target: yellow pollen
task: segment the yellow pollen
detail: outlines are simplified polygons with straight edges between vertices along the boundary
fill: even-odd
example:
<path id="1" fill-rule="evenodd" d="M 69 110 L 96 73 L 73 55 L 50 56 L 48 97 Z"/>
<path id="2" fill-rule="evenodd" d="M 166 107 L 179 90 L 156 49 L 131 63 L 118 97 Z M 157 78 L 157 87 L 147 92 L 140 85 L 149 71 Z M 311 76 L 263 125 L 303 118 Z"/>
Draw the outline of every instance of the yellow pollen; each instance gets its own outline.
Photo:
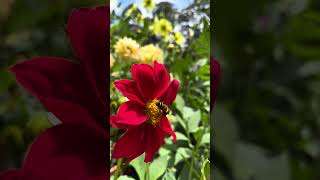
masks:
<path id="1" fill-rule="evenodd" d="M 158 125 L 163 115 L 162 112 L 162 110 L 155 104 L 160 101 L 156 100 L 155 98 L 154 100 L 150 101 L 152 100 L 147 101 L 145 108 L 145 112 L 147 117 L 147 121 L 145 122 L 152 124 L 155 128 Z"/>

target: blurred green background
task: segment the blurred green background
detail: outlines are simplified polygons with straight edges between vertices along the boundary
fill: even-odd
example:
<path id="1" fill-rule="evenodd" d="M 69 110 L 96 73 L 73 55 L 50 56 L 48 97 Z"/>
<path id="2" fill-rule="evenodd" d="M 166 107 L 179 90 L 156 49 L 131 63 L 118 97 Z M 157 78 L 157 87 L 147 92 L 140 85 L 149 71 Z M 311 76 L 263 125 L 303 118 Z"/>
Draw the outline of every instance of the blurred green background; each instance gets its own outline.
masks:
<path id="1" fill-rule="evenodd" d="M 9 168 L 20 167 L 27 148 L 34 138 L 45 128 L 51 126 L 47 120 L 48 115 L 38 101 L 16 84 L 14 77 L 8 71 L 8 67 L 19 61 L 40 55 L 55 56 L 70 58 L 74 58 L 65 31 L 65 26 L 68 16 L 72 9 L 80 7 L 88 7 L 100 5 L 104 5 L 106 1 L 98 0 L 57 0 L 53 1 L 49 0 L 0 0 L 0 171 Z"/>
<path id="2" fill-rule="evenodd" d="M 316 180 L 320 179 L 320 42 L 320 1 L 312 0 L 288 0 L 268 1 L 264 0 L 258 1 L 252 0 L 228 1 L 216 0 L 211 7 L 212 20 L 213 53 L 219 60 L 222 66 L 222 77 L 218 97 L 212 117 L 214 134 L 211 150 L 214 150 L 215 179 L 220 180 L 228 179 L 243 180 Z"/>

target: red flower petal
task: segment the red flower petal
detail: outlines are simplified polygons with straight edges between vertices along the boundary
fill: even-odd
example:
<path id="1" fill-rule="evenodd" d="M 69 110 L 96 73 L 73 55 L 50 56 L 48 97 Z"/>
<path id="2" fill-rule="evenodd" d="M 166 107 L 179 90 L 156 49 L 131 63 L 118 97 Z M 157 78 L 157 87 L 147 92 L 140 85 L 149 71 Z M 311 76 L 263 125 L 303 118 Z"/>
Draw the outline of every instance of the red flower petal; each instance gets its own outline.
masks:
<path id="1" fill-rule="evenodd" d="M 211 111 L 214 105 L 214 102 L 217 95 L 219 82 L 220 80 L 220 65 L 218 61 L 216 59 L 212 58 L 211 57 L 210 68 L 210 107 Z"/>
<path id="2" fill-rule="evenodd" d="M 178 82 L 175 78 L 170 84 L 166 91 L 160 98 L 161 101 L 168 105 L 171 105 L 172 103 L 175 99 L 178 92 L 179 86 L 179 80 Z"/>
<path id="3" fill-rule="evenodd" d="M 21 178 L 21 174 L 20 170 L 6 170 L 8 171 L 1 172 L 0 175 L 0 179 L 3 180 L 20 180 Z"/>
<path id="4" fill-rule="evenodd" d="M 69 179 L 73 180 L 82 179 L 99 179 L 97 178 L 106 179 L 107 177 L 106 164 L 107 160 L 105 153 L 107 145 L 106 141 L 107 135 L 102 132 L 98 132 L 85 126 L 65 124 L 61 124 L 52 128 L 48 129 L 37 138 L 32 145 L 24 162 L 24 169 L 23 179 Z"/>
<path id="5" fill-rule="evenodd" d="M 131 126 L 134 125 L 135 126 L 140 124 L 146 121 L 146 116 L 144 112 L 144 107 L 132 101 L 128 101 L 128 102 L 123 103 L 120 107 L 117 115 L 113 116 L 110 117 L 110 121 L 111 125 L 115 127 L 125 129 L 129 127 L 127 126 Z"/>
<path id="6" fill-rule="evenodd" d="M 48 110 L 56 115 L 62 122 L 69 123 L 81 123 L 98 124 L 92 119 L 101 119 L 105 111 L 106 111 L 92 91 L 86 83 L 83 73 L 79 65 L 61 58 L 39 57 L 16 64 L 10 70 L 15 73 L 17 81 L 27 90 L 32 94 L 37 97 Z M 79 78 L 84 81 L 79 82 Z"/>
<path id="7" fill-rule="evenodd" d="M 146 143 L 146 139 L 144 138 L 148 137 L 145 134 L 146 128 L 146 124 L 141 124 L 141 125 L 133 127 L 128 129 L 124 135 L 117 141 L 114 147 L 112 155 L 113 158 L 128 158 L 128 162 L 135 158 L 139 156 L 144 152 Z"/>
<path id="8" fill-rule="evenodd" d="M 134 101 L 142 105 L 144 105 L 145 104 L 143 96 L 142 96 L 140 91 L 138 87 L 136 82 L 131 80 L 119 80 L 114 82 L 115 87 L 126 97 L 131 101 Z"/>
<path id="9" fill-rule="evenodd" d="M 163 64 L 160 64 L 156 61 L 154 61 L 154 75 L 157 81 L 157 87 L 158 91 L 156 92 L 157 94 L 155 95 L 157 99 L 158 98 L 165 92 L 168 87 L 170 83 L 170 76 L 165 67 Z"/>
<path id="10" fill-rule="evenodd" d="M 136 81 L 141 93 L 145 100 L 145 101 L 155 99 L 158 91 L 155 87 L 157 87 L 157 81 L 154 75 L 154 74 L 153 70 L 151 66 L 146 64 L 134 64 L 131 69 L 131 72 L 134 80 Z"/>
<path id="11" fill-rule="evenodd" d="M 160 122 L 159 127 L 165 132 L 169 134 L 173 137 L 173 141 L 176 142 L 176 135 L 173 131 L 170 123 L 168 119 L 166 118 L 168 117 L 163 117 Z"/>
<path id="12" fill-rule="evenodd" d="M 109 78 L 107 76 L 109 73 L 109 63 L 107 60 L 109 57 L 109 24 L 109 17 L 110 15 L 108 7 L 99 7 L 94 9 L 88 9 L 84 8 L 77 10 L 73 11 L 69 18 L 68 22 L 67 31 L 73 48 L 78 56 L 80 61 L 83 66 L 90 81 L 95 90 L 100 96 L 101 101 L 105 103 L 107 98 L 107 95 L 109 90 L 107 86 Z"/>
<path id="13" fill-rule="evenodd" d="M 152 161 L 155 155 L 158 151 L 160 147 L 163 143 L 166 133 L 164 132 L 159 128 L 154 127 L 150 125 L 147 128 L 146 137 L 147 141 L 146 142 L 145 159 L 144 162 L 147 162 L 145 163 Z"/>

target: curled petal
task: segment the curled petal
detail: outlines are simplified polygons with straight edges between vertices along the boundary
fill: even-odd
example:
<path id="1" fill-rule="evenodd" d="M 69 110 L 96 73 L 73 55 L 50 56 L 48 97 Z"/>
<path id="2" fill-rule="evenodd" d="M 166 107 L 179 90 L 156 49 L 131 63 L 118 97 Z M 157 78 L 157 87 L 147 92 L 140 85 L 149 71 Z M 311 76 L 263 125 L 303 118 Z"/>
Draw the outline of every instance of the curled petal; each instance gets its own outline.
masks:
<path id="1" fill-rule="evenodd" d="M 129 126 L 135 126 L 140 124 L 146 121 L 146 116 L 144 112 L 144 108 L 135 102 L 131 101 L 129 101 L 124 103 L 120 106 L 120 107 L 117 115 L 113 116 L 110 117 L 110 121 L 111 125 L 117 128 L 127 129 Z"/>
<path id="2" fill-rule="evenodd" d="M 163 117 L 161 120 L 159 125 L 161 129 L 165 132 L 169 134 L 173 137 L 173 141 L 176 142 L 176 135 L 173 131 L 170 123 L 168 119 L 166 118 L 168 117 Z"/>
<path id="3" fill-rule="evenodd" d="M 139 89 L 136 82 L 131 80 L 119 80 L 114 82 L 115 87 L 126 97 L 131 101 L 134 101 L 142 105 L 144 105 L 144 98 L 143 98 Z"/>
<path id="4" fill-rule="evenodd" d="M 170 84 L 166 91 L 160 98 L 160 100 L 164 102 L 165 104 L 170 105 L 172 104 L 176 97 L 178 92 L 179 86 L 179 81 L 175 79 L 174 79 Z"/>

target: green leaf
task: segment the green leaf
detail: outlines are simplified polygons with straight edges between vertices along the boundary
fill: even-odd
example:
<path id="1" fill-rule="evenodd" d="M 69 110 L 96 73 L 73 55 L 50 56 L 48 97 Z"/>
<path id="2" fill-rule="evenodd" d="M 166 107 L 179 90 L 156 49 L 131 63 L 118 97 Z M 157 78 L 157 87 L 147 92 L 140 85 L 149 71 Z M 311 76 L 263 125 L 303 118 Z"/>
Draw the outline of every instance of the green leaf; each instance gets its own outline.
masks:
<path id="1" fill-rule="evenodd" d="M 204 127 L 202 126 L 200 127 L 199 127 L 195 133 L 193 133 L 195 138 L 197 142 L 200 142 L 204 133 Z"/>
<path id="2" fill-rule="evenodd" d="M 201 145 L 208 143 L 210 143 L 210 133 L 205 133 L 202 138 L 200 144 Z"/>
<path id="3" fill-rule="evenodd" d="M 223 154 L 227 161 L 232 162 L 235 152 L 235 147 L 237 142 L 239 138 L 238 128 L 236 122 L 236 121 L 230 112 L 225 108 L 224 108 L 222 104 L 216 104 L 213 112 L 211 117 L 211 122 L 215 122 L 214 123 L 215 126 L 213 131 L 215 132 L 214 141 L 214 145 L 216 148 L 218 152 L 223 153 Z"/>
<path id="4" fill-rule="evenodd" d="M 201 180 L 204 180 L 209 179 L 210 173 L 210 162 L 207 158 L 202 165 L 201 170 Z"/>
<path id="5" fill-rule="evenodd" d="M 183 109 L 185 105 L 185 103 L 182 97 L 180 97 L 182 96 L 178 94 L 176 97 L 175 102 L 177 109 L 181 112 L 183 112 Z"/>
<path id="6" fill-rule="evenodd" d="M 146 163 L 144 161 L 145 155 L 143 154 L 133 160 L 130 164 L 133 166 L 137 173 L 139 177 L 139 179 L 143 180 L 145 177 Z"/>
<path id="7" fill-rule="evenodd" d="M 184 107 L 184 112 L 183 110 L 184 114 L 183 112 L 184 117 L 187 122 L 188 132 L 193 133 L 197 131 L 198 130 L 198 126 L 201 119 L 201 115 L 200 110 L 194 111 L 190 108 L 188 107 Z"/>
<path id="8" fill-rule="evenodd" d="M 176 152 L 174 164 L 175 165 L 181 161 L 185 159 L 187 159 L 191 156 L 192 152 L 191 149 L 187 148 L 183 148 L 185 147 L 181 148 L 178 148 L 177 152 Z"/>
<path id="9" fill-rule="evenodd" d="M 135 180 L 135 179 L 131 177 L 126 175 L 121 175 L 123 176 L 120 176 L 119 175 L 118 180 Z"/>
<path id="10" fill-rule="evenodd" d="M 162 178 L 162 180 L 176 180 L 174 173 L 172 170 L 167 170 Z"/>
<path id="11" fill-rule="evenodd" d="M 165 156 L 169 154 L 170 152 L 171 151 L 165 148 L 161 147 L 159 150 L 159 155 L 161 156 Z"/>
<path id="12" fill-rule="evenodd" d="M 170 156 L 166 155 L 168 156 L 161 156 L 158 158 L 154 160 L 153 161 L 150 165 L 150 178 L 155 180 L 159 178 L 166 170 Z"/>
<path id="13" fill-rule="evenodd" d="M 271 180 L 269 179 L 276 180 L 290 180 L 290 170 L 289 166 L 288 157 L 286 153 L 281 154 L 283 155 L 272 157 L 268 157 L 265 151 L 261 148 L 257 146 L 251 144 L 243 143 L 238 143 L 236 149 L 236 157 L 234 163 L 236 179 L 248 179 Z"/>
<path id="14" fill-rule="evenodd" d="M 175 132 L 177 140 L 178 142 L 178 140 L 185 141 L 189 141 L 189 139 L 183 134 L 179 132 Z"/>
<path id="15" fill-rule="evenodd" d="M 186 124 L 184 120 L 182 120 L 180 116 L 176 116 L 176 119 L 179 123 L 184 129 L 185 130 L 187 130 Z"/>
<path id="16" fill-rule="evenodd" d="M 201 66 L 201 68 L 199 70 L 198 74 L 200 79 L 205 80 L 210 80 L 210 66 L 208 63 L 207 65 Z"/>

